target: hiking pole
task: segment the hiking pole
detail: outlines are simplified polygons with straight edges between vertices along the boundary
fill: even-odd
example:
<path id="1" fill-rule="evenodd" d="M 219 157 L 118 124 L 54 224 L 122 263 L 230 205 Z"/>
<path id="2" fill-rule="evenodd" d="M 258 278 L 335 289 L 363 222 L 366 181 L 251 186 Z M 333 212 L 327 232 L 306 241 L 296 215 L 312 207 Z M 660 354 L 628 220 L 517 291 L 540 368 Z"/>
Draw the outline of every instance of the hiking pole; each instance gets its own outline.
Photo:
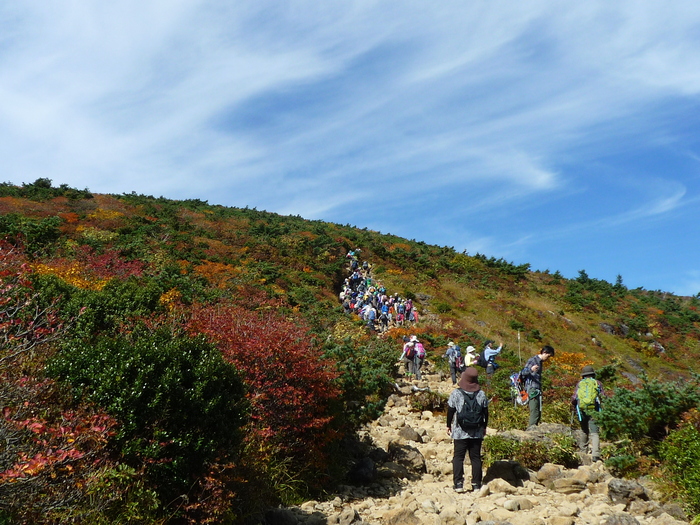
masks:
<path id="1" fill-rule="evenodd" d="M 521 350 L 521 346 L 520 342 L 521 340 L 520 333 L 520 332 L 519 329 L 517 333 L 518 345 L 519 362 L 521 369 L 523 365 L 522 366 Z"/>

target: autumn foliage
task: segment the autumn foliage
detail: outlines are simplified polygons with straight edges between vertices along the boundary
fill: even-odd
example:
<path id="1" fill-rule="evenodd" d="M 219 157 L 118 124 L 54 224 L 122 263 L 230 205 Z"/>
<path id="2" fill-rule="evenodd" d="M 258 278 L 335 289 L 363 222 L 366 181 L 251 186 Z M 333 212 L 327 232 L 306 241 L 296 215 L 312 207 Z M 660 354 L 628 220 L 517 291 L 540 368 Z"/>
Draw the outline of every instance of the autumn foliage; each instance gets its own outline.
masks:
<path id="1" fill-rule="evenodd" d="M 272 444 L 281 455 L 293 456 L 301 460 L 318 462 L 323 459 L 323 449 L 334 437 L 330 407 L 341 394 L 335 383 L 338 375 L 332 362 L 323 359 L 306 329 L 297 321 L 290 320 L 271 310 L 252 311 L 231 304 L 199 305 L 192 308 L 192 316 L 188 326 L 190 332 L 204 334 L 217 344 L 225 358 L 243 372 L 251 406 L 251 431 L 249 439 Z"/>

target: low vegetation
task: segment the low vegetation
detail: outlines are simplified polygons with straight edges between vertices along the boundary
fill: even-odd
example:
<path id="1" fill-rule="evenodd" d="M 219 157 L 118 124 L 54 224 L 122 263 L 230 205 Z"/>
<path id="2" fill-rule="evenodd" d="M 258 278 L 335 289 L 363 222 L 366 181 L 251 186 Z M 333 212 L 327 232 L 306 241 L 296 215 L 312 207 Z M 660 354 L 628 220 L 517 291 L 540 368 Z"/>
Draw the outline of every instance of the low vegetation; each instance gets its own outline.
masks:
<path id="1" fill-rule="evenodd" d="M 358 228 L 247 209 L 214 206 L 199 200 L 176 201 L 141 195 L 99 195 L 40 180 L 20 186 L 0 185 L 0 428 L 5 448 L 0 453 L 0 523 L 249 523 L 267 506 L 321 496 L 345 474 L 343 445 L 363 423 L 379 415 L 395 381 L 402 337 L 415 332 L 425 343 L 431 363 L 445 370 L 442 354 L 449 340 L 480 348 L 488 338 L 504 344 L 499 368 L 485 388 L 493 401 L 490 425 L 499 429 L 526 428 L 526 410 L 512 404 L 509 376 L 545 343 L 558 349 L 545 374 L 546 422 L 570 424 L 569 396 L 584 364 L 594 365 L 609 394 L 599 421 L 612 445 L 603 452 L 607 463 L 621 475 L 651 475 L 670 480 L 667 496 L 681 499 L 691 512 L 700 512 L 700 481 L 687 472 L 698 471 L 698 380 L 693 367 L 700 359 L 700 299 L 625 287 L 620 276 L 614 285 L 588 276 L 583 269 L 575 280 L 521 265 Z M 418 326 L 391 329 L 379 337 L 341 309 L 336 296 L 347 273 L 346 252 L 357 249 L 389 291 L 413 299 L 422 315 Z M 490 460 L 514 456 L 526 466 L 546 461 L 575 462 L 572 443 L 529 449 L 491 437 L 486 446 Z M 416 396 L 414 410 L 443 410 L 444 399 L 429 395 Z"/>

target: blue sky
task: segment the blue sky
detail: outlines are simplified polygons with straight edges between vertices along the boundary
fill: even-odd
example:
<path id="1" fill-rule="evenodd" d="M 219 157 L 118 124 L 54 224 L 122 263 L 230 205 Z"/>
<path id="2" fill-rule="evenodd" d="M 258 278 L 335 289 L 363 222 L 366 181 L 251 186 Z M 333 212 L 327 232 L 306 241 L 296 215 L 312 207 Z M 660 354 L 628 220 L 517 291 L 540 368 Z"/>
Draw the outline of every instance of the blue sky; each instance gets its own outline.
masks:
<path id="1" fill-rule="evenodd" d="M 32 182 L 39 177 L 100 193 L 138 193 L 258 209 L 357 226 L 499 258 L 575 278 L 583 268 L 589 276 L 614 282 L 619 273 L 625 285 L 692 296 L 700 290 L 700 1 L 485 1 L 399 2 L 359 0 L 345 2 L 180 0 L 65 1 L 28 0 L 0 3 L 0 151 L 3 182 Z"/>

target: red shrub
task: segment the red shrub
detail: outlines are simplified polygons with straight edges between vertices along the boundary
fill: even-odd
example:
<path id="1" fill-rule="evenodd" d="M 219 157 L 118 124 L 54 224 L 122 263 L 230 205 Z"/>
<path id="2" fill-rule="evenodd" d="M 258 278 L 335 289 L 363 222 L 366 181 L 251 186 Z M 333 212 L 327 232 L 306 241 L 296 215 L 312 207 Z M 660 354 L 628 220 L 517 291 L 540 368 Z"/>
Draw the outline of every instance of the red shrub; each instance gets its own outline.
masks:
<path id="1" fill-rule="evenodd" d="M 194 306 L 189 327 L 190 332 L 207 334 L 218 346 L 226 359 L 243 372 L 251 405 L 252 435 L 277 446 L 281 452 L 308 460 L 322 460 L 321 454 L 324 447 L 333 437 L 329 405 L 341 394 L 334 381 L 338 376 L 332 363 L 322 359 L 305 328 L 298 323 L 283 317 L 274 311 L 253 311 L 232 305 Z"/>

